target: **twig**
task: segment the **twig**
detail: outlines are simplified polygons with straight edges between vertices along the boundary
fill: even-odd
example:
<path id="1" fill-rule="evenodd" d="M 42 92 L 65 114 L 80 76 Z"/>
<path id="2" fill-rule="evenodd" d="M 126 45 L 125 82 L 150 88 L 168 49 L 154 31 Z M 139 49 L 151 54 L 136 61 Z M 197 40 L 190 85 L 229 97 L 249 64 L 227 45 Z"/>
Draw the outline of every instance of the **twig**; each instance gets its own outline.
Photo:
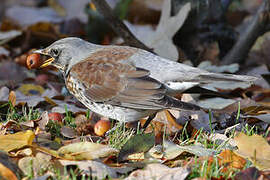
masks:
<path id="1" fill-rule="evenodd" d="M 153 52 L 152 49 L 149 48 L 137 39 L 129 30 L 126 26 L 120 19 L 116 17 L 109 5 L 107 4 L 106 0 L 92 0 L 97 9 L 104 17 L 115 32 L 116 33 L 124 39 L 125 43 L 131 46 L 143 49 L 148 51 Z"/>
<path id="2" fill-rule="evenodd" d="M 239 63 L 243 63 L 247 57 L 248 53 L 258 37 L 266 32 L 267 28 L 268 29 L 270 17 L 270 4 L 269 0 L 264 0 L 260 7 L 259 8 L 256 14 L 251 21 L 250 25 L 247 27 L 246 31 L 241 34 L 237 42 L 236 43 L 227 55 L 223 58 L 222 63 L 223 64 Z"/>

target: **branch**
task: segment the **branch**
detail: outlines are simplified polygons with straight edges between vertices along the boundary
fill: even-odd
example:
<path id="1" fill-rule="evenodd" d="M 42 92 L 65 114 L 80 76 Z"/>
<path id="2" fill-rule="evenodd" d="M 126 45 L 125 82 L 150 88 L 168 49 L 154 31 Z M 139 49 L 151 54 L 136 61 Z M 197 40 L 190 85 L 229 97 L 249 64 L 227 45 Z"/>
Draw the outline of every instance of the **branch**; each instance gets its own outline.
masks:
<path id="1" fill-rule="evenodd" d="M 112 28 L 115 32 L 117 34 L 123 38 L 126 44 L 130 45 L 131 46 L 146 50 L 152 52 L 153 52 L 152 49 L 149 48 L 137 39 L 129 30 L 126 26 L 120 19 L 116 17 L 109 5 L 107 4 L 106 0 L 92 0 L 98 11 L 102 14 L 108 23 Z"/>
<path id="2" fill-rule="evenodd" d="M 259 36 L 265 33 L 268 28 L 269 24 L 270 16 L 270 4 L 269 0 L 264 0 L 264 1 L 259 8 L 256 14 L 251 21 L 250 25 L 247 27 L 246 31 L 241 34 L 237 42 L 236 43 L 227 55 L 223 58 L 222 63 L 223 64 L 240 63 L 244 63 L 245 60 L 251 48 Z"/>

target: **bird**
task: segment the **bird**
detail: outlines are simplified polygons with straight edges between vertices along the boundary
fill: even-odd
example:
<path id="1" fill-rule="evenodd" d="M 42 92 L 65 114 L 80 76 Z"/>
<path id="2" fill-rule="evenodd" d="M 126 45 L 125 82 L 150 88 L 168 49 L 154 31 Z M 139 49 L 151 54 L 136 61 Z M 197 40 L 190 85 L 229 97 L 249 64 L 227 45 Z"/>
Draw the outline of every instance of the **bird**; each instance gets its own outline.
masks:
<path id="1" fill-rule="evenodd" d="M 169 60 L 142 49 L 127 46 L 107 45 L 97 45 L 76 37 L 68 37 L 58 40 L 47 47 L 33 52 L 51 57 L 43 62 L 40 68 L 52 65 L 62 72 L 66 86 L 70 93 L 76 97 L 79 101 L 92 111 L 102 116 L 123 122 L 132 122 L 137 121 L 148 116 L 151 117 L 161 110 L 172 109 L 194 111 L 202 110 L 201 106 L 181 101 L 173 97 L 174 93 L 181 92 L 196 85 L 216 82 L 230 82 L 234 83 L 239 82 L 251 83 L 257 80 L 257 77 L 238 75 L 214 73 Z"/>

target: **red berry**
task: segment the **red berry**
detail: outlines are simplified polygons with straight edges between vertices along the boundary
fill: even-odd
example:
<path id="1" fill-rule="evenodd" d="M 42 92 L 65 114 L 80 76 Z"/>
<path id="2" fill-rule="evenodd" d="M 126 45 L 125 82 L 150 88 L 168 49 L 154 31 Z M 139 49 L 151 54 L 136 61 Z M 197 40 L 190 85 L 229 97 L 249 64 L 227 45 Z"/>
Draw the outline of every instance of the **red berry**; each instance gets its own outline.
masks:
<path id="1" fill-rule="evenodd" d="M 103 136 L 111 127 L 110 121 L 108 120 L 104 120 L 102 119 L 100 120 L 95 124 L 94 129 L 95 134 L 97 134 L 99 136 Z"/>
<path id="2" fill-rule="evenodd" d="M 58 121 L 60 123 L 62 123 L 63 115 L 61 113 L 53 112 L 48 114 L 49 118 L 49 120 Z"/>
<path id="3" fill-rule="evenodd" d="M 27 57 L 26 64 L 29 69 L 34 69 L 40 67 L 41 63 L 40 56 L 40 54 L 31 54 Z"/>

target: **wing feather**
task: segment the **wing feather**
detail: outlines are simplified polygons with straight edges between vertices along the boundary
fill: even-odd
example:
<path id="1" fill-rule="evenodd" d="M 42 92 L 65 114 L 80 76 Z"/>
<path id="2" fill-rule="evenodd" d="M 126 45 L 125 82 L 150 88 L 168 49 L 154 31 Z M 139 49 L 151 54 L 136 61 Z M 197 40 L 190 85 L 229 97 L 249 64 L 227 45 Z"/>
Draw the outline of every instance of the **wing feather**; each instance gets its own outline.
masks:
<path id="1" fill-rule="evenodd" d="M 97 102 L 101 102 L 133 108 L 146 109 L 161 109 L 165 107 L 161 104 L 157 103 L 161 99 L 163 98 L 166 91 L 165 87 L 159 82 L 149 77 L 150 73 L 146 70 L 141 68 L 137 68 L 132 65 L 127 63 L 123 63 L 123 61 L 113 61 L 107 58 L 105 59 L 100 58 L 98 59 L 93 59 L 89 58 L 86 60 L 78 63 L 74 65 L 71 69 L 69 74 L 77 79 L 84 85 L 85 89 L 85 93 L 87 97 L 93 101 Z"/>

